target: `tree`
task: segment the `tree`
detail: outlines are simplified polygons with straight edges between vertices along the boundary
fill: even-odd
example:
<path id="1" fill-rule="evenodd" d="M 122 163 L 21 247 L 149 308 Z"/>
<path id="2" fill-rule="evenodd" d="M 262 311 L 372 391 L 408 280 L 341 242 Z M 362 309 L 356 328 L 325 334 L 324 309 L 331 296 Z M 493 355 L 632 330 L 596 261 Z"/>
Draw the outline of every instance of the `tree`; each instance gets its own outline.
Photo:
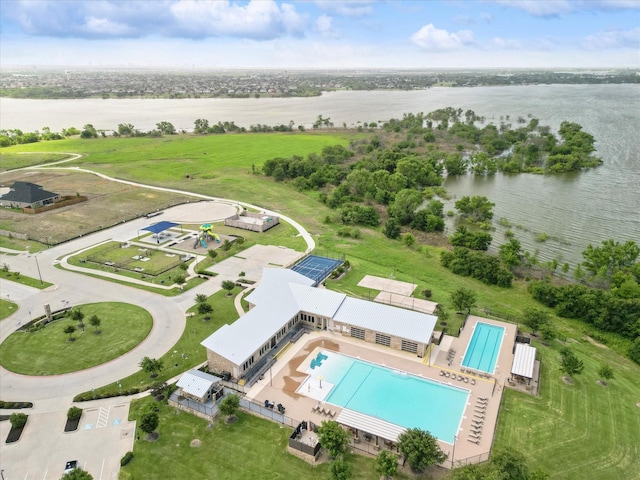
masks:
<path id="1" fill-rule="evenodd" d="M 139 365 L 143 370 L 149 373 L 151 378 L 157 377 L 159 372 L 163 369 L 163 364 L 161 360 L 151 358 L 146 356 L 140 361 Z"/>
<path id="2" fill-rule="evenodd" d="M 206 303 L 208 299 L 207 295 L 200 293 L 195 295 L 195 302 L 198 304 Z"/>
<path id="3" fill-rule="evenodd" d="M 602 380 L 602 384 L 606 384 L 606 381 L 614 378 L 614 374 L 613 370 L 609 364 L 605 363 L 601 364 L 598 370 L 598 374 Z"/>
<path id="4" fill-rule="evenodd" d="M 550 322 L 550 315 L 546 311 L 536 308 L 529 308 L 524 309 L 523 318 L 523 323 L 532 329 L 532 333 L 535 334 L 535 332 L 539 330 Z"/>
<path id="5" fill-rule="evenodd" d="M 445 309 L 441 304 L 437 304 L 435 308 L 433 313 L 437 316 L 438 320 L 438 322 L 442 325 L 446 325 L 446 323 L 449 319 L 450 317 L 448 313 Z"/>
<path id="6" fill-rule="evenodd" d="M 423 198 L 421 193 L 414 189 L 404 189 L 397 193 L 394 201 L 388 208 L 388 212 L 390 216 L 395 218 L 403 225 L 410 224 L 416 211 L 416 210 L 422 202 Z"/>
<path id="7" fill-rule="evenodd" d="M 447 457 L 440 449 L 435 438 L 427 431 L 417 428 L 411 428 L 402 433 L 398 438 L 398 450 L 402 453 L 404 460 L 409 462 L 411 469 L 419 472 L 424 470 L 427 466 L 444 462 Z"/>
<path id="8" fill-rule="evenodd" d="M 638 336 L 635 340 L 630 348 L 629 348 L 627 352 L 627 356 L 633 361 L 638 364 L 640 364 L 640 336 Z"/>
<path id="9" fill-rule="evenodd" d="M 201 134 L 203 134 L 208 133 L 209 127 L 209 121 L 205 119 L 196 119 L 194 123 L 194 133 Z"/>
<path id="10" fill-rule="evenodd" d="M 497 473 L 496 477 L 505 480 L 530 480 L 530 475 L 525 456 L 517 450 L 507 447 L 494 453 L 491 458 L 490 471 Z"/>
<path id="11" fill-rule="evenodd" d="M 616 272 L 633 266 L 636 262 L 640 253 L 640 247 L 633 241 L 629 240 L 624 245 L 612 239 L 609 240 L 603 241 L 601 247 L 595 247 L 588 245 L 586 250 L 582 252 L 583 257 L 585 260 L 582 264 L 587 272 L 593 275 L 609 278 Z"/>
<path id="12" fill-rule="evenodd" d="M 511 267 L 519 266 L 522 262 L 522 251 L 520 242 L 514 238 L 510 238 L 507 242 L 499 247 L 499 254 L 501 258 L 505 263 Z"/>
<path id="13" fill-rule="evenodd" d="M 330 467 L 331 479 L 334 480 L 348 480 L 352 475 L 352 466 L 346 462 L 343 458 L 338 458 L 331 463 Z"/>
<path id="14" fill-rule="evenodd" d="M 383 450 L 377 455 L 374 466 L 374 470 L 379 474 L 384 477 L 385 480 L 392 478 L 397 472 L 398 464 L 398 460 L 397 455 L 393 454 L 387 450 Z"/>
<path id="15" fill-rule="evenodd" d="M 198 314 L 203 315 L 209 314 L 213 311 L 213 307 L 208 303 L 199 303 L 197 307 Z"/>
<path id="16" fill-rule="evenodd" d="M 460 212 L 463 217 L 470 217 L 473 221 L 480 222 L 491 220 L 493 217 L 493 207 L 496 205 L 483 196 L 472 196 L 474 197 L 465 196 L 455 202 L 455 208 Z"/>
<path id="17" fill-rule="evenodd" d="M 175 128 L 172 123 L 164 121 L 163 121 L 156 124 L 157 129 L 163 134 L 170 135 L 176 134 L 176 132 Z"/>
<path id="18" fill-rule="evenodd" d="M 385 236 L 391 239 L 397 239 L 400 235 L 401 231 L 401 227 L 400 223 L 397 219 L 393 218 L 389 218 L 385 225 L 383 232 Z"/>
<path id="19" fill-rule="evenodd" d="M 149 409 L 142 413 L 140 417 L 140 421 L 139 426 L 142 431 L 148 434 L 151 434 L 155 431 L 159 424 L 159 415 L 155 410 Z"/>
<path id="20" fill-rule="evenodd" d="M 344 453 L 349 442 L 349 433 L 337 422 L 332 420 L 330 421 L 323 421 L 318 428 L 318 440 L 322 447 L 326 449 L 330 457 L 337 458 L 340 454 Z"/>
<path id="21" fill-rule="evenodd" d="M 232 294 L 232 290 L 234 289 L 235 285 L 234 281 L 229 280 L 225 280 L 223 281 L 222 281 L 221 285 L 223 289 L 227 290 L 227 296 L 231 296 Z"/>
<path id="22" fill-rule="evenodd" d="M 227 416 L 228 421 L 232 419 L 240 405 L 238 396 L 234 394 L 231 394 L 224 397 L 224 398 L 220 403 L 218 408 L 222 414 Z"/>
<path id="23" fill-rule="evenodd" d="M 95 128 L 92 124 L 88 124 L 86 125 L 85 125 L 83 130 L 80 134 L 80 137 L 84 139 L 91 138 L 97 138 L 97 132 Z"/>
<path id="24" fill-rule="evenodd" d="M 455 308 L 460 312 L 466 310 L 468 314 L 472 308 L 476 306 L 476 294 L 472 290 L 462 287 L 452 292 L 450 296 L 450 299 Z"/>
<path id="25" fill-rule="evenodd" d="M 64 333 L 69 335 L 69 341 L 73 340 L 72 334 L 76 331 L 76 327 L 72 325 L 69 325 L 65 327 L 63 331 Z"/>
<path id="26" fill-rule="evenodd" d="M 93 480 L 93 476 L 85 470 L 81 468 L 75 468 L 75 469 L 64 475 L 61 480 Z"/>
<path id="27" fill-rule="evenodd" d="M 212 259 L 215 259 L 218 255 L 218 253 L 213 249 L 209 249 L 207 252 L 208 256 Z"/>
<path id="28" fill-rule="evenodd" d="M 78 328 L 82 328 L 84 331 L 84 325 L 83 320 L 85 317 L 84 313 L 79 309 L 78 310 L 77 308 L 72 311 L 71 316 L 73 320 L 77 322 Z"/>
<path id="29" fill-rule="evenodd" d="M 17 429 L 24 427 L 27 421 L 28 417 L 27 414 L 14 412 L 10 415 L 9 419 L 12 426 L 12 428 Z"/>
<path id="30" fill-rule="evenodd" d="M 131 136 L 135 131 L 135 127 L 131 124 L 119 124 L 117 130 L 119 135 L 122 136 Z"/>
<path id="31" fill-rule="evenodd" d="M 99 331 L 98 329 L 101 323 L 101 319 L 96 315 L 95 314 L 90 317 L 89 322 L 95 329 L 95 334 L 99 333 Z"/>
<path id="32" fill-rule="evenodd" d="M 577 358 L 573 352 L 568 348 L 564 348 L 561 352 L 560 370 L 564 373 L 570 377 L 572 377 L 583 372 L 584 366 L 583 362 Z"/>

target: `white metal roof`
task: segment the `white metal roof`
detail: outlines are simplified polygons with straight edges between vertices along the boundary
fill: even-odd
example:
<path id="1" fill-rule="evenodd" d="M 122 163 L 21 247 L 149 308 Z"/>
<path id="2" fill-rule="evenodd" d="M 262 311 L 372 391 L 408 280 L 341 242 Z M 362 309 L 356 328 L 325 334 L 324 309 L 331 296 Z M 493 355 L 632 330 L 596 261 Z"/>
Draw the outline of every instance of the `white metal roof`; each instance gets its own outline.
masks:
<path id="1" fill-rule="evenodd" d="M 348 426 L 390 441 L 397 442 L 398 436 L 404 432 L 406 428 L 385 421 L 380 419 L 347 409 L 343 409 L 335 419 L 339 423 Z"/>
<path id="2" fill-rule="evenodd" d="M 520 343 L 516 343 L 515 353 L 511 373 L 517 375 L 532 379 L 537 349 L 527 344 Z"/>
<path id="3" fill-rule="evenodd" d="M 335 315 L 334 319 L 354 326 L 374 330 L 386 334 L 418 342 L 429 343 L 437 320 L 435 316 L 364 300 L 346 297 Z"/>
<path id="4" fill-rule="evenodd" d="M 300 311 L 304 311 L 335 319 L 351 325 L 372 329 L 386 334 L 417 342 L 429 343 L 437 318 L 434 316 L 368 301 L 355 299 L 338 292 L 312 287 L 313 280 L 287 269 L 265 268 L 260 285 L 245 299 L 256 306 L 230 325 L 225 325 L 201 342 L 204 347 L 231 361 L 236 365 L 241 365 L 267 342 Z"/>
<path id="5" fill-rule="evenodd" d="M 200 371 L 196 369 L 192 369 L 192 370 L 185 372 L 177 382 L 177 386 L 183 389 L 184 392 L 195 396 L 201 399 L 211 387 L 214 384 L 219 382 L 220 378 Z"/>
<path id="6" fill-rule="evenodd" d="M 341 293 L 309 286 L 291 283 L 289 286 L 298 305 L 301 311 L 312 313 L 326 317 L 332 318 L 346 297 L 346 295 Z"/>
<path id="7" fill-rule="evenodd" d="M 201 342 L 204 347 L 211 350 L 238 365 L 242 364 L 256 351 L 273 336 L 294 316 L 300 311 L 296 304 L 290 305 L 286 303 L 281 303 L 277 302 L 258 305 L 230 325 L 225 325 Z"/>

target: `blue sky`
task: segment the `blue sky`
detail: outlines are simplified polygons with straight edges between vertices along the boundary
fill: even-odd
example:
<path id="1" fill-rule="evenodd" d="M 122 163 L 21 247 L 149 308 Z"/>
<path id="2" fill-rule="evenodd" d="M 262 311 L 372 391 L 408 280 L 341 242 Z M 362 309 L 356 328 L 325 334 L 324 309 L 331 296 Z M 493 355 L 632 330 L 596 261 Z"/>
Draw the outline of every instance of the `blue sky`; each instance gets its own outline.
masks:
<path id="1" fill-rule="evenodd" d="M 397 0 L 319 0 L 295 1 L 261 0 L 244 1 L 140 0 L 0 0 L 0 65 L 115 66 L 149 67 L 300 68 L 577 68 L 640 67 L 640 0 Z"/>

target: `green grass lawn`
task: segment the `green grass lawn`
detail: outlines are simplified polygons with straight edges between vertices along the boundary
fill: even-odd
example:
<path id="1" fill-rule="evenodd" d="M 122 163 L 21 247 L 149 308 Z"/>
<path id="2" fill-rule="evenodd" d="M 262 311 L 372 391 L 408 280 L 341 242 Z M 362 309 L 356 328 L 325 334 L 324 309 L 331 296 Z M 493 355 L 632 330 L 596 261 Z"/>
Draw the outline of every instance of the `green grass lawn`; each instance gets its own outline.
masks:
<path id="1" fill-rule="evenodd" d="M 220 291 L 209 297 L 208 303 L 212 304 L 213 310 L 210 320 L 205 321 L 202 315 L 195 314 L 186 319 L 187 324 L 182 336 L 172 349 L 160 358 L 164 366 L 157 378 L 151 378 L 145 371 L 140 371 L 135 374 L 121 380 L 122 390 L 128 390 L 135 387 L 143 389 L 157 382 L 163 382 L 185 371 L 206 361 L 206 351 L 200 343 L 207 337 L 226 323 L 231 323 L 239 317 L 234 306 L 234 297 L 241 289 L 237 287 L 233 290 L 234 296 L 230 297 L 226 297 L 227 290 Z M 97 395 L 102 395 L 108 392 L 116 392 L 116 387 L 113 383 L 94 390 Z M 195 312 L 195 306 L 188 311 Z M 93 392 L 83 392 L 88 394 Z"/>
<path id="2" fill-rule="evenodd" d="M 559 351 L 562 346 L 557 340 L 549 348 L 535 342 L 542 364 L 540 397 L 535 397 L 506 389 L 499 420 L 495 443 L 495 447 L 512 446 L 527 454 L 531 465 L 541 468 L 557 479 L 640 479 L 640 408 L 636 405 L 640 400 L 640 367 L 605 348 L 596 346 L 581 338 L 569 337 L 567 344 L 585 365 L 584 372 L 575 377 L 573 386 L 566 384 L 559 369 Z M 602 362 L 612 365 L 615 377 L 604 387 L 598 384 L 597 370 Z"/>
<path id="3" fill-rule="evenodd" d="M 107 362 L 131 350 L 147 337 L 152 327 L 152 316 L 145 310 L 134 305 L 114 302 L 106 302 L 78 306 L 84 314 L 85 332 L 78 328 L 73 335 L 75 341 L 68 341 L 69 335 L 62 331 L 69 325 L 76 326 L 76 322 L 69 317 L 54 321 L 43 328 L 33 332 L 18 331 L 9 336 L 0 346 L 0 357 L 4 368 L 14 372 L 26 375 L 52 375 L 72 372 L 84 369 Z M 101 319 L 100 334 L 96 334 L 94 327 L 89 324 L 89 318 L 95 314 Z"/>
<path id="4" fill-rule="evenodd" d="M 443 304 L 451 316 L 447 330 L 454 334 L 462 319 L 455 314 L 448 296 L 457 288 L 466 287 L 477 293 L 477 305 L 473 312 L 485 317 L 487 308 L 496 316 L 517 322 L 526 306 L 542 307 L 529 296 L 526 281 L 516 281 L 511 289 L 488 286 L 472 278 L 456 276 L 440 265 L 440 248 L 422 244 L 410 248 L 384 237 L 379 229 L 360 228 L 362 239 L 350 239 L 336 236 L 337 224 L 324 220 L 335 216 L 335 212 L 316 200 L 317 192 L 299 192 L 286 183 L 278 182 L 253 173 L 252 164 L 259 170 L 265 159 L 279 156 L 302 155 L 319 150 L 326 144 L 346 143 L 348 139 L 333 135 L 307 134 L 308 139 L 289 134 L 260 135 L 182 136 L 164 138 L 69 140 L 11 147 L 2 151 L 76 151 L 87 155 L 77 163 L 113 176 L 204 194 L 241 200 L 279 211 L 303 223 L 317 241 L 319 254 L 346 255 L 353 269 L 339 281 L 327 281 L 327 287 L 365 298 L 376 293 L 356 286 L 366 273 L 416 283 L 416 298 L 425 287 L 433 291 L 430 300 Z M 533 468 L 541 467 L 557 479 L 610 478 L 639 478 L 640 410 L 635 404 L 640 401 L 640 367 L 621 357 L 630 342 L 614 334 L 602 334 L 576 320 L 552 318 L 561 338 L 578 340 L 570 344 L 585 363 L 585 372 L 571 385 L 565 385 L 558 370 L 558 343 L 551 347 L 538 346 L 542 363 L 541 393 L 537 398 L 506 390 L 494 447 L 512 446 L 527 454 Z M 281 432 L 284 439 L 289 431 L 264 420 L 241 416 L 240 425 L 229 427 L 217 424 L 209 432 L 202 421 L 183 413 L 166 415 L 166 425 L 160 423 L 161 440 L 156 444 L 136 443 L 136 459 L 123 471 L 132 473 L 131 478 L 171 478 L 174 464 L 190 472 L 199 468 L 190 478 L 225 478 L 231 460 L 245 474 L 227 478 L 265 478 L 252 472 L 265 473 L 263 460 L 245 452 L 257 452 L 275 460 L 269 472 L 277 478 L 328 478 L 326 467 L 310 468 L 301 474 L 291 465 L 298 460 L 282 461 L 285 446 L 267 432 Z M 214 310 L 212 321 L 206 322 L 196 317 L 188 319 L 184 335 L 175 347 L 162 358 L 166 367 L 158 379 L 168 379 L 203 361 L 205 354 L 200 342 L 223 324 L 237 319 L 232 300 L 221 292 L 211 300 Z M 596 371 L 601 360 L 610 363 L 617 375 L 606 388 L 596 384 Z M 123 381 L 123 389 L 152 383 L 147 374 L 141 372 Z M 583 340 L 584 333 L 606 339 L 609 348 L 601 348 Z M 357 468 L 360 478 L 379 478 L 364 464 Z M 288 247 L 301 240 L 287 233 L 277 240 Z M 187 445 L 195 437 L 206 442 L 199 450 Z M 227 437 L 224 432 L 241 425 L 248 426 Z M 287 231 L 278 226 L 272 230 L 276 234 Z M 245 231 L 247 246 L 251 245 L 250 233 Z M 223 443 L 209 446 L 219 436 Z M 226 452 L 227 457 L 218 457 L 218 451 Z M 186 352 L 188 358 L 183 361 L 181 354 Z"/>
<path id="5" fill-rule="evenodd" d="M 1 320 L 15 313 L 19 309 L 18 305 L 8 300 L 0 299 L 0 320 Z"/>
<path id="6" fill-rule="evenodd" d="M 230 426 L 218 419 L 209 430 L 205 420 L 156 402 L 161 408 L 158 431 L 160 435 L 156 442 L 147 442 L 141 432 L 141 439 L 135 442 L 131 464 L 121 468 L 120 480 L 152 480 L 179 479 L 202 480 L 208 479 L 225 480 L 302 479 L 317 480 L 330 478 L 329 464 L 313 466 L 286 452 L 286 446 L 292 429 L 242 412 L 238 412 L 238 421 Z M 374 459 L 359 455 L 347 455 L 348 462 L 353 466 L 353 480 L 376 480 L 381 477 L 373 471 Z M 146 405 L 154 400 L 148 398 L 131 403 L 130 419 L 137 419 Z M 190 447 L 190 441 L 199 439 L 203 443 L 199 448 Z M 409 478 L 400 474 L 393 478 L 402 479 Z"/>
<path id="7" fill-rule="evenodd" d="M 42 283 L 38 277 L 38 279 L 23 275 L 19 272 L 7 271 L 0 269 L 0 279 L 7 281 L 12 281 L 24 285 L 40 289 L 44 289 L 51 286 L 52 284 L 43 280 Z"/>
<path id="8" fill-rule="evenodd" d="M 59 161 L 70 156 L 65 153 L 31 153 L 27 154 L 21 153 L 11 153 L 4 151 L 0 155 L 0 171 L 4 171 L 49 163 Z M 46 145 L 51 145 L 47 141 L 42 143 Z"/>

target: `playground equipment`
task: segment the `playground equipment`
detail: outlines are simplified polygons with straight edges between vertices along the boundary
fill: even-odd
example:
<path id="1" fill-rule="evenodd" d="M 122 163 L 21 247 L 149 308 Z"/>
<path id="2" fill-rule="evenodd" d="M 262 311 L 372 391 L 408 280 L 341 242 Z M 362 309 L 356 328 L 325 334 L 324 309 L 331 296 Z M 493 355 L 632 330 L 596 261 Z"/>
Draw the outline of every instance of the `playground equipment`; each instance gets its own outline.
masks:
<path id="1" fill-rule="evenodd" d="M 214 239 L 216 243 L 220 243 L 220 239 L 218 235 L 213 232 L 213 225 L 208 223 L 200 226 L 201 231 L 197 238 L 193 248 L 197 249 L 199 243 L 205 250 L 207 247 L 207 242 Z"/>

